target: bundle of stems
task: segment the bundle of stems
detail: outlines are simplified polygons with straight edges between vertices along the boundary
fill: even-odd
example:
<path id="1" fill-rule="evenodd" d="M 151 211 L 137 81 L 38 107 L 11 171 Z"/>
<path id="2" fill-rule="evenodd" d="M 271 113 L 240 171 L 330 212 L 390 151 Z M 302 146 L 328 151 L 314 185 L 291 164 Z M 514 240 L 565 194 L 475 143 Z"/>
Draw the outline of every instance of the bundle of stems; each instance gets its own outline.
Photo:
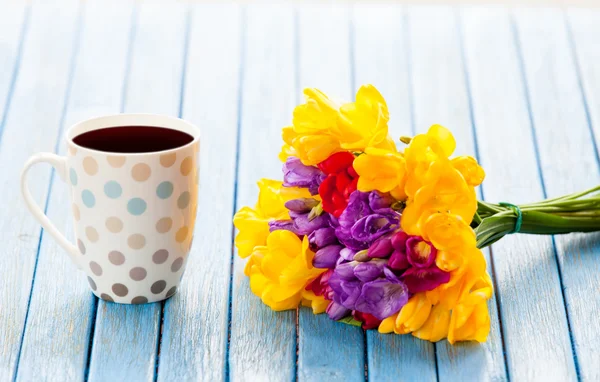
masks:
<path id="1" fill-rule="evenodd" d="M 492 244 L 508 234 L 514 233 L 543 234 L 562 234 L 576 232 L 589 232 L 600 231 L 600 185 L 585 191 L 545 200 L 535 203 L 516 205 L 505 203 L 494 204 L 478 200 L 478 209 L 473 219 L 472 226 L 476 233 L 478 247 L 483 248 Z"/>

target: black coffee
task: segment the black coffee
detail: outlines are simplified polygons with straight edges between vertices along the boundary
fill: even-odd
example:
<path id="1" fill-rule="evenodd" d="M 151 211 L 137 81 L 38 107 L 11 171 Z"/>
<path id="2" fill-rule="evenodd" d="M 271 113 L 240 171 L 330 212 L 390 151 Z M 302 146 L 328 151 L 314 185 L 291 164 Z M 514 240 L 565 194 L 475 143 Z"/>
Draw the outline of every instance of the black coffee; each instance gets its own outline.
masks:
<path id="1" fill-rule="evenodd" d="M 147 126 L 117 126 L 90 131 L 77 136 L 72 140 L 78 145 L 90 149 L 107 152 L 122 153 L 144 153 L 162 151 L 172 149 L 183 146 L 193 141 L 193 137 L 187 133 L 167 128 Z"/>

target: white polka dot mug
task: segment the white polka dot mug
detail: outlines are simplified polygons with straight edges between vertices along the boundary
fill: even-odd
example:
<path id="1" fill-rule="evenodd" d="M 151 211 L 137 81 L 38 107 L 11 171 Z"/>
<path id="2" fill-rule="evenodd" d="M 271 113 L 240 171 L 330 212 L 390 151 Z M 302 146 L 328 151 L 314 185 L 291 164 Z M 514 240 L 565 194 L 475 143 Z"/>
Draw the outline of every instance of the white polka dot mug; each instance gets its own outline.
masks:
<path id="1" fill-rule="evenodd" d="M 178 118 L 146 114 L 121 114 L 90 119 L 74 125 L 66 133 L 68 155 L 64 157 L 49 153 L 34 154 L 26 163 L 21 178 L 22 194 L 29 209 L 34 216 L 70 256 L 75 264 L 86 273 L 89 284 L 94 294 L 102 299 L 116 303 L 133 304 L 154 302 L 166 299 L 176 293 L 185 267 L 192 241 L 197 208 L 199 128 Z M 99 151 L 78 145 L 73 139 L 79 135 L 97 130 L 123 126 L 139 127 L 144 126 L 167 128 L 188 134 L 192 140 L 182 146 L 167 150 L 137 153 Z M 26 184 L 27 172 L 32 165 L 42 162 L 50 163 L 62 179 L 70 184 L 76 243 L 72 244 L 61 234 L 35 202 Z"/>

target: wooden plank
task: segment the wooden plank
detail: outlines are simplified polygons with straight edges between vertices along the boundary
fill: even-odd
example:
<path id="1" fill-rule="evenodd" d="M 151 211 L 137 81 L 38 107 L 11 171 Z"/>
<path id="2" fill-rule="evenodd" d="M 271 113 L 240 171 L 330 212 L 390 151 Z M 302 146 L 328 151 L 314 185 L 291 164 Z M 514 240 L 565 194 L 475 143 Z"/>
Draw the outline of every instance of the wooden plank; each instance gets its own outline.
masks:
<path id="1" fill-rule="evenodd" d="M 350 9 L 345 5 L 306 6 L 299 8 L 298 23 L 298 80 L 300 88 L 315 87 L 335 98 L 347 101 L 354 99 L 354 81 L 351 63 L 352 44 L 350 30 Z M 365 336 L 361 328 L 333 322 L 325 315 L 314 316 L 310 309 L 302 308 L 299 310 L 298 379 L 302 381 L 342 380 L 346 381 L 365 380 Z"/>
<path id="2" fill-rule="evenodd" d="M 387 101 L 390 114 L 390 134 L 397 142 L 400 135 L 414 135 L 414 126 L 411 107 L 413 100 L 411 85 L 412 81 L 409 61 L 410 57 L 406 13 L 402 7 L 395 5 L 384 5 L 376 6 L 366 5 L 355 5 L 353 15 L 355 50 L 354 58 L 356 75 L 356 87 L 370 83 L 378 88 Z M 394 379 L 401 375 L 404 380 L 436 381 L 436 362 L 433 344 L 408 335 L 383 335 L 375 331 L 367 331 L 368 380 L 379 381 Z"/>
<path id="3" fill-rule="evenodd" d="M 542 173 L 547 197 L 554 197 L 593 187 L 600 183 L 600 176 L 594 137 L 590 129 L 588 118 L 588 110 L 598 116 L 597 104 L 586 110 L 575 58 L 572 53 L 563 11 L 556 9 L 544 9 L 536 11 L 522 10 L 516 13 L 519 40 L 521 44 L 525 71 L 531 102 L 532 116 L 537 138 Z M 579 377 L 586 381 L 600 380 L 600 369 L 597 364 L 600 357 L 600 322 L 594 318 L 600 310 L 600 298 L 596 295 L 590 297 L 590 292 L 596 290 L 600 284 L 600 234 L 555 236 L 555 242 L 562 278 L 562 285 L 578 369 Z M 586 30 L 583 42 L 592 40 L 586 35 L 597 33 L 600 29 L 596 26 Z M 597 95 L 599 90 L 598 84 L 589 83 L 587 88 Z M 600 18 L 600 14 L 595 12 L 596 25 Z M 575 28 L 578 23 L 575 19 L 572 24 Z M 597 61 L 597 49 L 593 61 Z M 581 56 L 580 63 L 586 59 Z M 596 67 L 596 74 L 600 73 Z"/>
<path id="4" fill-rule="evenodd" d="M 281 128 L 289 123 L 296 101 L 294 35 L 294 13 L 292 7 L 273 6 L 248 7 L 246 37 L 247 47 L 245 51 L 242 91 L 239 160 L 237 179 L 237 209 L 247 205 L 252 206 L 256 203 L 258 192 L 256 181 L 261 178 L 282 179 L 281 163 L 277 158 L 282 144 Z M 229 353 L 229 375 L 232 380 L 274 380 L 288 381 L 295 379 L 296 337 L 296 311 L 273 312 L 250 291 L 249 282 L 243 271 L 246 261 L 239 258 L 235 252 L 232 297 L 231 337 Z"/>
<path id="5" fill-rule="evenodd" d="M 421 7 L 411 9 L 408 19 L 410 41 L 411 63 L 414 93 L 414 113 L 418 132 L 425 132 L 432 124 L 439 123 L 449 128 L 453 133 L 457 142 L 456 155 L 467 155 L 476 156 L 477 151 L 470 112 L 470 102 L 461 51 L 462 47 L 458 26 L 456 9 L 448 7 Z M 437 368 L 440 381 L 487 380 L 501 381 L 507 379 L 498 315 L 497 305 L 495 295 L 488 303 L 492 326 L 487 342 L 481 345 L 475 343 L 451 345 L 446 341 L 439 342 L 435 345 L 437 358 Z M 484 252 L 488 266 L 488 272 L 494 278 L 488 250 Z"/>
<path id="6" fill-rule="evenodd" d="M 188 56 L 185 75 L 183 106 L 183 117 L 199 126 L 202 130 L 200 157 L 200 192 L 195 238 L 183 283 L 178 293 L 166 302 L 158 371 L 158 381 L 203 380 L 214 381 L 225 380 L 225 351 L 228 335 L 228 322 L 229 290 L 232 247 L 232 219 L 235 182 L 236 150 L 238 119 L 241 14 L 238 5 L 195 5 L 192 9 L 192 15 Z"/>
<path id="7" fill-rule="evenodd" d="M 27 324 L 19 365 L 18 380 L 47 379 L 73 380 L 84 378 L 91 332 L 96 312 L 96 304 L 84 274 L 76 271 L 74 266 L 51 236 L 43 234 L 41 242 Z M 78 52 L 71 82 L 66 113 L 63 119 L 63 129 L 80 120 L 101 114 L 114 113 L 119 111 L 121 101 L 119 96 L 122 86 L 128 42 L 121 37 L 129 32 L 131 7 L 122 2 L 88 1 L 84 9 Z M 73 223 L 70 212 L 71 204 L 68 189 L 55 175 L 51 187 L 47 212 L 54 223 L 73 240 Z M 66 145 L 60 136 L 58 153 L 65 154 Z M 114 21 L 114 27 L 107 31 L 105 22 L 108 18 Z"/>
<path id="8" fill-rule="evenodd" d="M 124 92 L 123 111 L 132 112 L 157 113 L 178 116 L 180 104 L 185 45 L 187 5 L 183 3 L 170 3 L 151 1 L 137 4 L 129 49 L 130 59 Z M 162 303 L 135 306 L 114 304 L 99 300 L 96 322 L 93 348 L 91 356 L 89 379 L 93 381 L 118 380 L 154 380 L 156 366 Z"/>
<path id="9" fill-rule="evenodd" d="M 14 86 L 18 73 L 20 59 L 23 40 L 28 26 L 29 12 L 29 8 L 22 4 L 11 3 L 3 5 L 3 11 L 0 15 L 0 138 L 4 122 Z"/>
<path id="10" fill-rule="evenodd" d="M 505 10 L 470 8 L 465 10 L 463 17 L 467 69 L 471 88 L 474 118 L 481 162 L 487 173 L 487 178 L 482 187 L 486 200 L 519 203 L 543 199 L 543 190 L 540 181 L 527 95 L 521 71 L 517 46 L 509 15 Z M 508 372 L 511 379 L 520 380 L 545 379 L 567 381 L 577 378 L 562 295 L 558 268 L 551 237 L 515 235 L 506 237 L 492 249 L 497 284 L 496 297 L 499 301 Z"/>
<path id="11" fill-rule="evenodd" d="M 77 21 L 78 7 L 73 3 L 63 3 L 60 7 L 36 2 L 32 7 L 29 30 L 25 37 L 18 76 L 3 129 L 0 145 L 0 162 L 4 164 L 0 173 L 0 196 L 4 206 L 0 226 L 0 239 L 3 244 L 3 253 L 0 257 L 0 277 L 3 286 L 0 290 L 0 380 L 13 380 L 15 376 L 27 314 L 41 230 L 39 225 L 24 207 L 17 182 L 23 164 L 31 154 L 41 151 L 53 151 L 58 135 L 69 77 L 69 70 L 73 52 Z M 49 167 L 39 166 L 30 171 L 29 186 L 36 200 L 44 206 L 48 192 L 48 184 L 51 173 Z"/>

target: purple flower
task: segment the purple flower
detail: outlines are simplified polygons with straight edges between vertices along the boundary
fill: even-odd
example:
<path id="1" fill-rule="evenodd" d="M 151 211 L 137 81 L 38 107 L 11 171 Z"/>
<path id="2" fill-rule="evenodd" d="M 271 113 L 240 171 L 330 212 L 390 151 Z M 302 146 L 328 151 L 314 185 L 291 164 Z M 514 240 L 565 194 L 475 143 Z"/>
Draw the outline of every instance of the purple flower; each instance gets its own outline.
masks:
<path id="1" fill-rule="evenodd" d="M 272 232 L 276 230 L 286 230 L 291 231 L 295 233 L 292 220 L 273 220 L 268 222 L 270 232 Z"/>
<path id="2" fill-rule="evenodd" d="M 313 198 L 299 198 L 297 199 L 289 200 L 284 204 L 286 208 L 290 211 L 300 213 L 308 213 L 321 202 Z"/>
<path id="3" fill-rule="evenodd" d="M 350 197 L 348 205 L 339 218 L 339 227 L 336 228 L 336 235 L 342 244 L 351 249 L 356 250 L 366 249 L 377 239 L 389 233 L 394 231 L 399 227 L 400 215 L 389 207 L 388 201 L 377 192 L 364 193 L 359 191 L 354 191 Z M 378 209 L 376 211 L 371 207 L 371 203 Z"/>
<path id="4" fill-rule="evenodd" d="M 321 228 L 329 227 L 329 215 L 326 213 L 324 213 L 311 219 L 309 217 L 309 213 L 298 213 L 291 211 L 289 213 L 293 221 L 294 225 L 294 232 L 301 236 L 306 235 L 310 235 L 314 231 Z"/>
<path id="5" fill-rule="evenodd" d="M 335 229 L 328 226 L 326 227 L 317 229 L 311 233 L 308 237 L 309 243 L 311 250 L 315 251 L 321 248 L 334 244 L 339 244 L 335 235 Z"/>
<path id="6" fill-rule="evenodd" d="M 284 179 L 283 186 L 288 187 L 295 187 L 308 188 L 310 193 L 314 195 L 318 194 L 318 190 L 319 186 L 326 176 L 321 170 L 316 167 L 311 166 L 307 166 L 301 163 L 300 159 L 293 157 L 289 157 L 286 161 L 283 166 Z"/>
<path id="7" fill-rule="evenodd" d="M 340 257 L 340 252 L 344 247 L 338 244 L 336 245 L 330 245 L 317 250 L 313 259 L 313 266 L 317 268 L 325 268 L 334 269 Z"/>
<path id="8" fill-rule="evenodd" d="M 329 284 L 333 292 L 333 302 L 348 310 L 355 310 L 372 315 L 381 320 L 399 311 L 407 302 L 409 297 L 408 288 L 386 265 L 388 260 L 378 259 L 373 259 L 366 262 L 351 261 L 337 266 L 329 280 Z"/>

